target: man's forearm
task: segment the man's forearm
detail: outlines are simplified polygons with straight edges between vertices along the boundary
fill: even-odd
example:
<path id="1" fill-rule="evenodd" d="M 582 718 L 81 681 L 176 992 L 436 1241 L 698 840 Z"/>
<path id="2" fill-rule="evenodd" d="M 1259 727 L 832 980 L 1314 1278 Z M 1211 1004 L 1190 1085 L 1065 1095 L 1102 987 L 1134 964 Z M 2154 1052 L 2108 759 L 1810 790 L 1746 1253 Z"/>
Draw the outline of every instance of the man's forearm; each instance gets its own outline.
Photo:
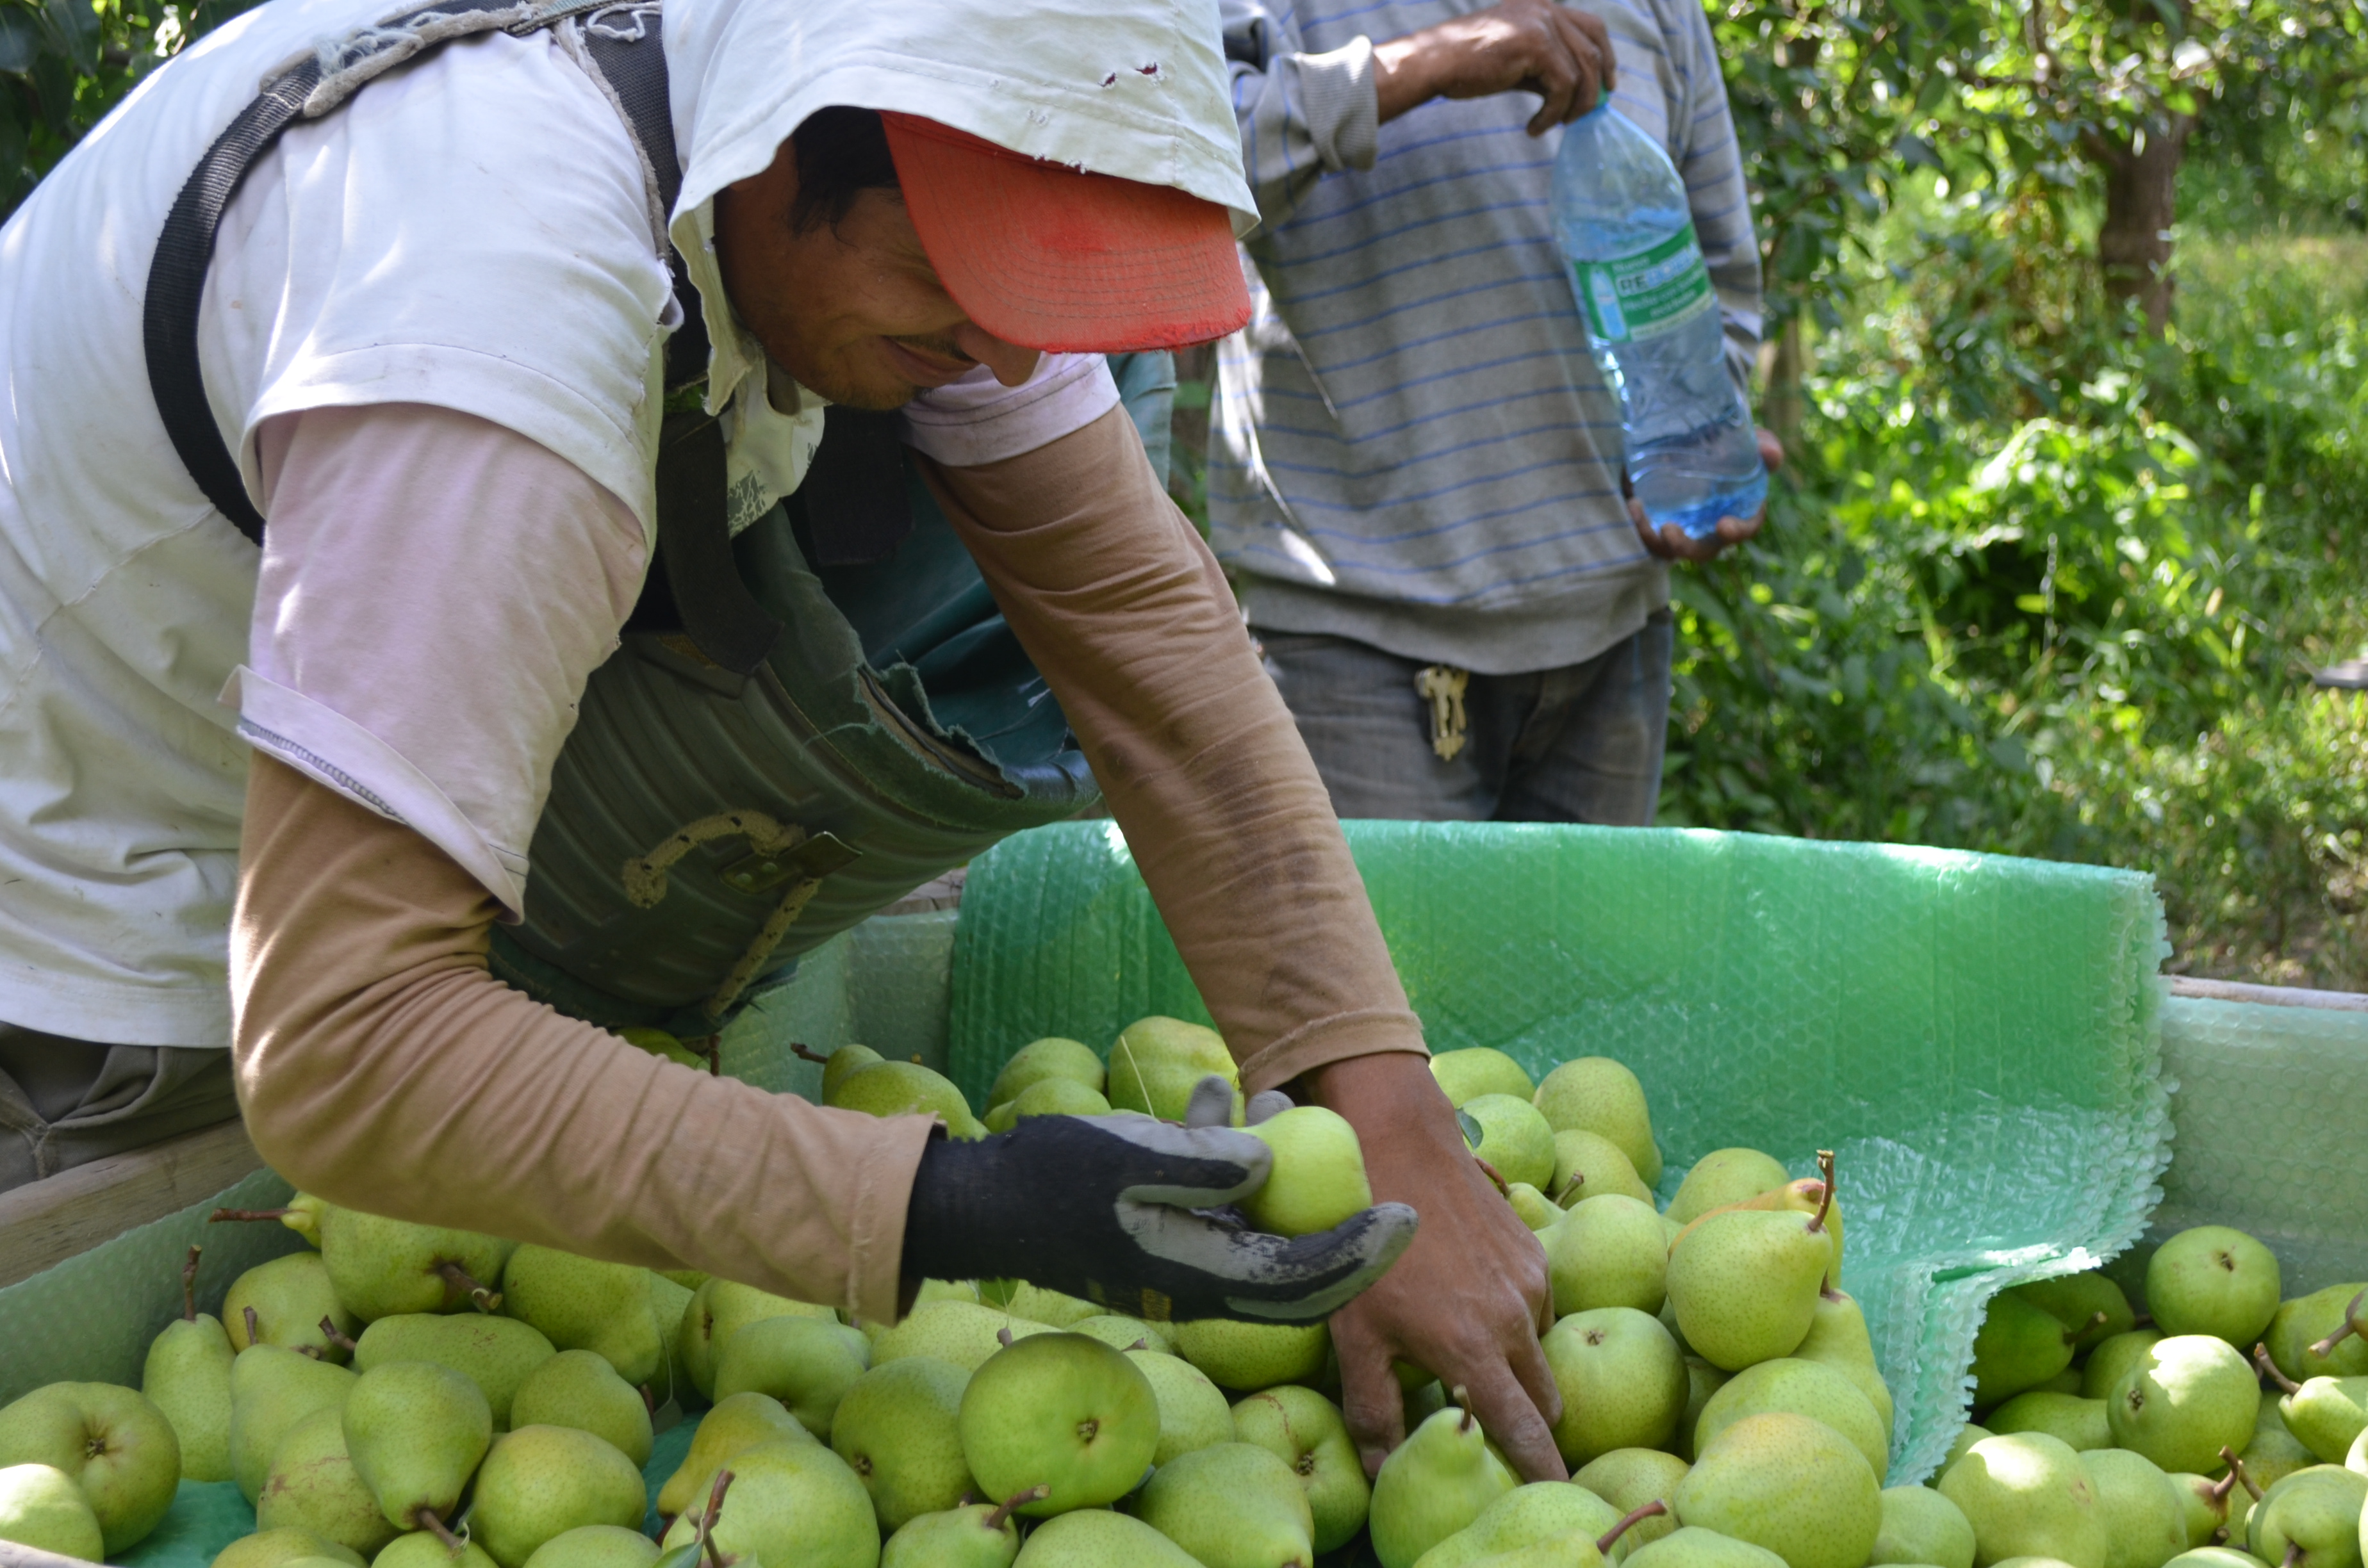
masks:
<path id="1" fill-rule="evenodd" d="M 1421 1039 L 1321 781 L 1289 714 L 1257 656 L 1216 562 L 1160 487 L 1123 413 L 1113 411 L 1093 426 L 1021 457 L 978 468 L 934 470 L 931 479 L 1015 630 L 1062 702 L 1194 981 L 1244 1066 L 1247 1089 L 1275 1086 L 1326 1062 L 1380 1051 L 1422 1052 Z"/>

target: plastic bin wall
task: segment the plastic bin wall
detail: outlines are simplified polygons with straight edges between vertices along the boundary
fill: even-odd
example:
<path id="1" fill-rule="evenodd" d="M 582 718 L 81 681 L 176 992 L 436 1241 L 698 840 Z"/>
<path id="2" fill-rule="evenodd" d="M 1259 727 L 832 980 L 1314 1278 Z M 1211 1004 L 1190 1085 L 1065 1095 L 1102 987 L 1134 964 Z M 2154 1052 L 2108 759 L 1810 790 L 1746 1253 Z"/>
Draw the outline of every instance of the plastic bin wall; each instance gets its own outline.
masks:
<path id="1" fill-rule="evenodd" d="M 2157 1197 L 2171 1131 L 2157 1051 L 2161 918 L 2150 879 L 2136 873 L 1920 849 L 1713 834 L 1525 825 L 1350 823 L 1348 836 L 1431 1049 L 1494 1045 L 1539 1074 L 1568 1057 L 1602 1053 L 1626 1062 L 1645 1083 L 1673 1185 L 1691 1161 L 1723 1145 L 1760 1146 L 1806 1175 L 1819 1147 L 1837 1149 L 1850 1240 L 1844 1283 L 1863 1303 L 1900 1410 L 1893 1471 L 1904 1482 L 1934 1467 L 1962 1420 L 1969 1349 L 1988 1294 L 2021 1279 L 2091 1267 L 2137 1238 Z M 1068 824 L 1009 839 L 972 869 L 957 937 L 950 1061 L 953 1078 L 975 1101 L 1010 1050 L 1042 1034 L 1067 1034 L 1102 1047 L 1131 1019 L 1153 1012 L 1209 1020 L 1112 824 Z"/>

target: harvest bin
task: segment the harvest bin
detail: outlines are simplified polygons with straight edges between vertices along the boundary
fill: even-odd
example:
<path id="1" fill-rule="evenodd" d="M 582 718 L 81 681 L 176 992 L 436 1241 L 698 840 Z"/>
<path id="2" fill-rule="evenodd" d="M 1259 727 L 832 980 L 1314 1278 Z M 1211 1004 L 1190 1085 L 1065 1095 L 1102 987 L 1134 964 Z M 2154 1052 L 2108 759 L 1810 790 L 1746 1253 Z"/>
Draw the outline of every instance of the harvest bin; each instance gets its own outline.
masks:
<path id="1" fill-rule="evenodd" d="M 1843 1282 L 1862 1302 L 1898 1408 L 1892 1483 L 1928 1476 L 1964 1419 L 1971 1341 L 1989 1295 L 2009 1284 L 2105 1263 L 2135 1284 L 2146 1250 L 2165 1233 L 2209 1221 L 2253 1231 L 2283 1260 L 2287 1295 L 2368 1275 L 2368 1013 L 2172 995 L 2156 971 L 2167 949 L 2151 879 L 2139 873 L 1902 846 L 1820 843 L 1699 831 L 1367 822 L 1347 827 L 1406 987 L 1436 1050 L 1491 1044 L 1538 1074 L 1573 1055 L 1617 1056 L 1644 1079 L 1667 1160 L 1664 1200 L 1693 1160 L 1722 1145 L 1762 1146 L 1805 1176 L 1819 1147 L 1836 1150 L 1850 1239 Z M 1123 1025 L 1149 1012 L 1208 1020 L 1112 824 L 1078 822 L 1020 835 L 979 860 L 955 910 L 879 917 L 809 954 L 794 980 L 758 997 L 723 1037 L 723 1070 L 772 1090 L 816 1095 L 820 1070 L 789 1050 L 859 1041 L 940 1067 L 978 1104 L 1008 1051 L 1046 1033 L 1106 1044 Z M 287 1185 L 264 1172 L 0 1290 L 0 1402 L 60 1378 L 137 1382 L 145 1344 L 177 1310 L 177 1263 L 191 1240 L 208 1243 L 203 1305 L 214 1306 L 239 1268 L 302 1244 L 278 1226 L 204 1227 L 216 1202 L 261 1207 L 285 1199 Z M 234 1487 L 187 1485 L 167 1525 L 125 1562 L 194 1566 L 252 1525 Z M 669 1474 L 689 1436 L 688 1423 L 661 1437 L 651 1476 Z"/>

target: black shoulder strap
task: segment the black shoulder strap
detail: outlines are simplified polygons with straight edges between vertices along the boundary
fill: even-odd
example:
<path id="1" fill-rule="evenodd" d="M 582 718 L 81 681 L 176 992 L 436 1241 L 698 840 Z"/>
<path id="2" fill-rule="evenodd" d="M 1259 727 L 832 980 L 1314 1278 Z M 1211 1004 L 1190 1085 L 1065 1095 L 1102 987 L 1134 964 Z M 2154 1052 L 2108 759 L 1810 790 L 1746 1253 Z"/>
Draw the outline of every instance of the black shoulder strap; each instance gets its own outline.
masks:
<path id="1" fill-rule="evenodd" d="M 446 41 L 503 28 L 521 35 L 584 13 L 586 52 L 651 169 L 664 216 L 680 191 L 681 173 L 672 131 L 659 0 L 558 0 L 554 3 L 489 6 L 483 0 L 445 0 L 388 18 L 299 61 L 268 82 L 202 156 L 168 212 L 152 264 L 143 307 L 143 338 L 152 393 L 174 449 L 208 500 L 258 546 L 265 532 L 205 394 L 199 348 L 199 304 L 221 218 L 246 174 L 295 119 L 327 114 L 383 71 Z M 738 675 L 753 672 L 780 631 L 741 581 L 728 533 L 724 445 L 716 420 L 703 415 L 666 416 L 658 461 L 659 562 L 684 631 L 710 659 Z M 669 246 L 668 258 L 685 320 L 666 347 L 669 388 L 704 376 L 708 344 L 699 301 L 681 259 Z"/>

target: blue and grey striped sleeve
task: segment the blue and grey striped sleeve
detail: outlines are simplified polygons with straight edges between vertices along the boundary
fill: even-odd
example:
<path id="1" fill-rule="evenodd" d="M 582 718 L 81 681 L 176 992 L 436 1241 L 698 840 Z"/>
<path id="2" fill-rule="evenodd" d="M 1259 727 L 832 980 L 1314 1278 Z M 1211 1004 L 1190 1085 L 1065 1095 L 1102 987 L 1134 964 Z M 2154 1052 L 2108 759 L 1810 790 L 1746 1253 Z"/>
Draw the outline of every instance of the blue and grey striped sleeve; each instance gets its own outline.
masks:
<path id="1" fill-rule="evenodd" d="M 1741 156 L 1720 63 L 1705 10 L 1697 0 L 1657 0 L 1658 23 L 1683 86 L 1682 98 L 1669 107 L 1684 122 L 1671 124 L 1671 143 L 1679 153 L 1678 166 L 1688 191 L 1697 235 L 1723 311 L 1730 355 L 1739 374 L 1747 378 L 1761 339 L 1763 304 L 1761 267 Z"/>
<path id="2" fill-rule="evenodd" d="M 1371 40 L 1361 36 L 1329 52 L 1303 51 L 1294 12 L 1287 0 L 1279 14 L 1259 0 L 1221 0 L 1220 7 L 1235 111 L 1242 137 L 1246 170 L 1261 218 L 1269 226 L 1287 219 L 1308 189 L 1326 173 L 1372 167 L 1377 152 L 1378 116 Z"/>

